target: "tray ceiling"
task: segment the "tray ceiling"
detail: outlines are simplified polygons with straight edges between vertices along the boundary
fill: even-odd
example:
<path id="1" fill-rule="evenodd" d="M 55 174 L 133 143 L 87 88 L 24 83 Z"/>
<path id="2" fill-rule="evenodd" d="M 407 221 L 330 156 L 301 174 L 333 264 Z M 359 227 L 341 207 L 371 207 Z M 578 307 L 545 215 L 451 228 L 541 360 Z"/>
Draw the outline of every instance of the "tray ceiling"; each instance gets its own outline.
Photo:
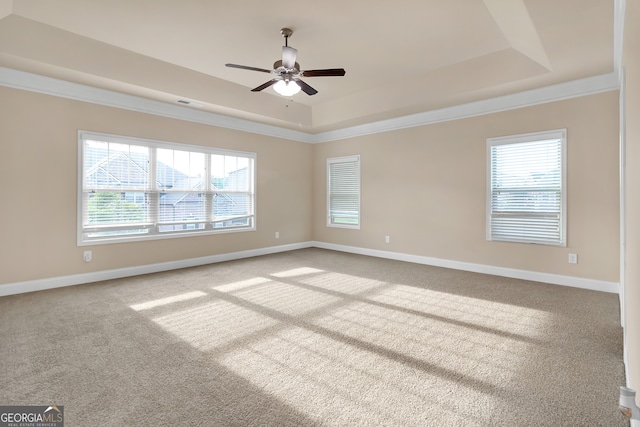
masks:
<path id="1" fill-rule="evenodd" d="M 166 1 L 0 0 L 0 66 L 20 70 L 171 103 L 181 99 L 202 104 L 199 109 L 311 133 L 316 133 L 448 107 L 614 72 L 614 0 L 397 0 L 393 2 L 374 2 L 361 0 L 312 2 L 305 0 L 280 4 L 258 0 L 227 2 L 204 0 Z M 320 92 L 312 97 L 302 93 L 286 99 L 269 89 L 256 93 L 249 90 L 272 78 L 267 74 L 224 67 L 227 62 L 269 69 L 280 56 L 282 26 L 294 29 L 288 45 L 296 48 L 301 69 L 346 68 L 346 77 L 313 77 L 304 80 Z"/>

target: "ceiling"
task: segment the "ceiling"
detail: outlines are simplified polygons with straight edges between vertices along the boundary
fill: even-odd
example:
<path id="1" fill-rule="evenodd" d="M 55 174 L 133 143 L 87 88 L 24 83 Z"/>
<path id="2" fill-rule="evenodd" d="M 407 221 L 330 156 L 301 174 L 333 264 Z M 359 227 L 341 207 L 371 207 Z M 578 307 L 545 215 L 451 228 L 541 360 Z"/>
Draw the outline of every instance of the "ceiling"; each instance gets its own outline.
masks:
<path id="1" fill-rule="evenodd" d="M 318 133 L 496 97 L 614 72 L 614 0 L 401 0 L 387 1 L 353 0 L 298 1 L 281 3 L 256 0 L 217 1 L 212 0 L 0 0 L 0 66 L 6 67 L 175 104 L 179 98 L 200 104 L 203 110 L 311 133 Z M 271 88 L 256 93 L 249 90 L 273 78 L 269 74 L 225 67 L 225 62 L 270 69 L 281 56 L 283 26 L 294 30 L 288 44 L 298 50 L 297 60 L 303 69 L 345 68 L 345 77 L 315 77 L 303 79 L 320 92 L 312 97 L 302 92 L 288 99 L 276 94 Z"/>

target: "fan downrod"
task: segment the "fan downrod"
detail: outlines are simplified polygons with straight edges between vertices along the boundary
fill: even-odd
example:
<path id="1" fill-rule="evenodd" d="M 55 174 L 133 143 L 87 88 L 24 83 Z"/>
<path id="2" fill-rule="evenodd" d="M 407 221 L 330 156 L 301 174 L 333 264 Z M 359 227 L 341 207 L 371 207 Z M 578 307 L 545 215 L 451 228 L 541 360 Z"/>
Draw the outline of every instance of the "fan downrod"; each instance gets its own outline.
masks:
<path id="1" fill-rule="evenodd" d="M 293 31 L 291 29 L 287 28 L 283 28 L 280 30 L 280 34 L 285 38 L 285 46 L 289 47 L 288 46 L 288 38 L 292 35 Z"/>

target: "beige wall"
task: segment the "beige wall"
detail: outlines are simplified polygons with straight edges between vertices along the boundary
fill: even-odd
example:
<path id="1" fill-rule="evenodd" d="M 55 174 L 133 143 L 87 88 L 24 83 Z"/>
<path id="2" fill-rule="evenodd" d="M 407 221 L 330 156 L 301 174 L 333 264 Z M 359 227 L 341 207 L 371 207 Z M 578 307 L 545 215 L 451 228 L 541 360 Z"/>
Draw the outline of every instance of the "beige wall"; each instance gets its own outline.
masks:
<path id="1" fill-rule="evenodd" d="M 314 145 L 192 123 L 0 87 L 0 143 L 3 149 L 0 161 L 0 180 L 5 184 L 0 221 L 0 284 L 156 263 L 313 240 L 465 262 L 617 282 L 619 274 L 618 125 L 618 95 L 616 91 L 483 116 Z M 258 231 L 156 241 L 77 247 L 76 234 L 77 129 L 258 152 Z M 561 128 L 568 128 L 568 248 L 485 241 L 485 139 L 489 137 Z M 362 156 L 362 227 L 359 231 L 325 227 L 326 182 L 326 158 L 357 153 Z M 93 249 L 93 262 L 82 263 L 82 250 Z M 566 263 L 569 251 L 580 255 L 577 266 Z M 384 235 L 391 236 L 391 244 L 384 244 Z M 282 238 L 275 240 L 274 232 L 279 231 Z"/>
<path id="2" fill-rule="evenodd" d="M 54 277 L 185 259 L 307 241 L 311 240 L 311 146 L 304 143 L 279 139 L 86 103 L 0 87 L 0 182 L 3 190 L 0 205 L 0 284 Z M 77 133 L 79 129 L 191 144 L 257 152 L 257 231 L 151 241 L 78 247 L 76 241 Z M 82 251 L 93 250 L 93 262 L 82 262 Z M 280 239 L 274 239 L 275 230 L 280 232 Z"/>
<path id="3" fill-rule="evenodd" d="M 626 272 L 624 281 L 626 286 L 625 299 L 626 331 L 628 362 L 628 371 L 631 387 L 640 390 L 640 119 L 640 29 L 637 25 L 640 19 L 640 0 L 627 0 L 624 42 L 623 64 L 626 75 L 626 209 Z M 640 405 L 640 395 L 636 400 Z"/>
<path id="4" fill-rule="evenodd" d="M 314 151 L 313 210 L 313 237 L 319 241 L 473 263 L 615 282 L 619 281 L 619 203 L 618 92 L 614 91 L 585 97 L 465 119 L 315 145 Z M 554 129 L 568 128 L 567 193 L 568 197 L 567 248 L 525 244 L 486 241 L 486 138 Z M 361 230 L 326 228 L 326 158 L 353 154 L 361 154 Z M 567 264 L 569 252 L 579 254 L 578 265 Z M 385 244 L 385 235 L 391 236 L 391 243 Z"/>

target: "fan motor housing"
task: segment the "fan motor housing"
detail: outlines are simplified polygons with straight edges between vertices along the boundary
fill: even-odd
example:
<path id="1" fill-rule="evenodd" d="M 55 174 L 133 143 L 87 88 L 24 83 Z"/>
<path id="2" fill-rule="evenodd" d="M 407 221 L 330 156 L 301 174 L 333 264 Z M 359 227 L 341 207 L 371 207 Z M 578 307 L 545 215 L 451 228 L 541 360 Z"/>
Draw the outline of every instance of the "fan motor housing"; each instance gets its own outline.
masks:
<path id="1" fill-rule="evenodd" d="M 286 73 L 296 75 L 300 73 L 300 65 L 296 61 L 293 69 L 288 69 L 283 66 L 282 61 L 283 60 L 279 60 L 275 62 L 274 61 L 273 68 L 276 73 L 281 75 Z"/>

